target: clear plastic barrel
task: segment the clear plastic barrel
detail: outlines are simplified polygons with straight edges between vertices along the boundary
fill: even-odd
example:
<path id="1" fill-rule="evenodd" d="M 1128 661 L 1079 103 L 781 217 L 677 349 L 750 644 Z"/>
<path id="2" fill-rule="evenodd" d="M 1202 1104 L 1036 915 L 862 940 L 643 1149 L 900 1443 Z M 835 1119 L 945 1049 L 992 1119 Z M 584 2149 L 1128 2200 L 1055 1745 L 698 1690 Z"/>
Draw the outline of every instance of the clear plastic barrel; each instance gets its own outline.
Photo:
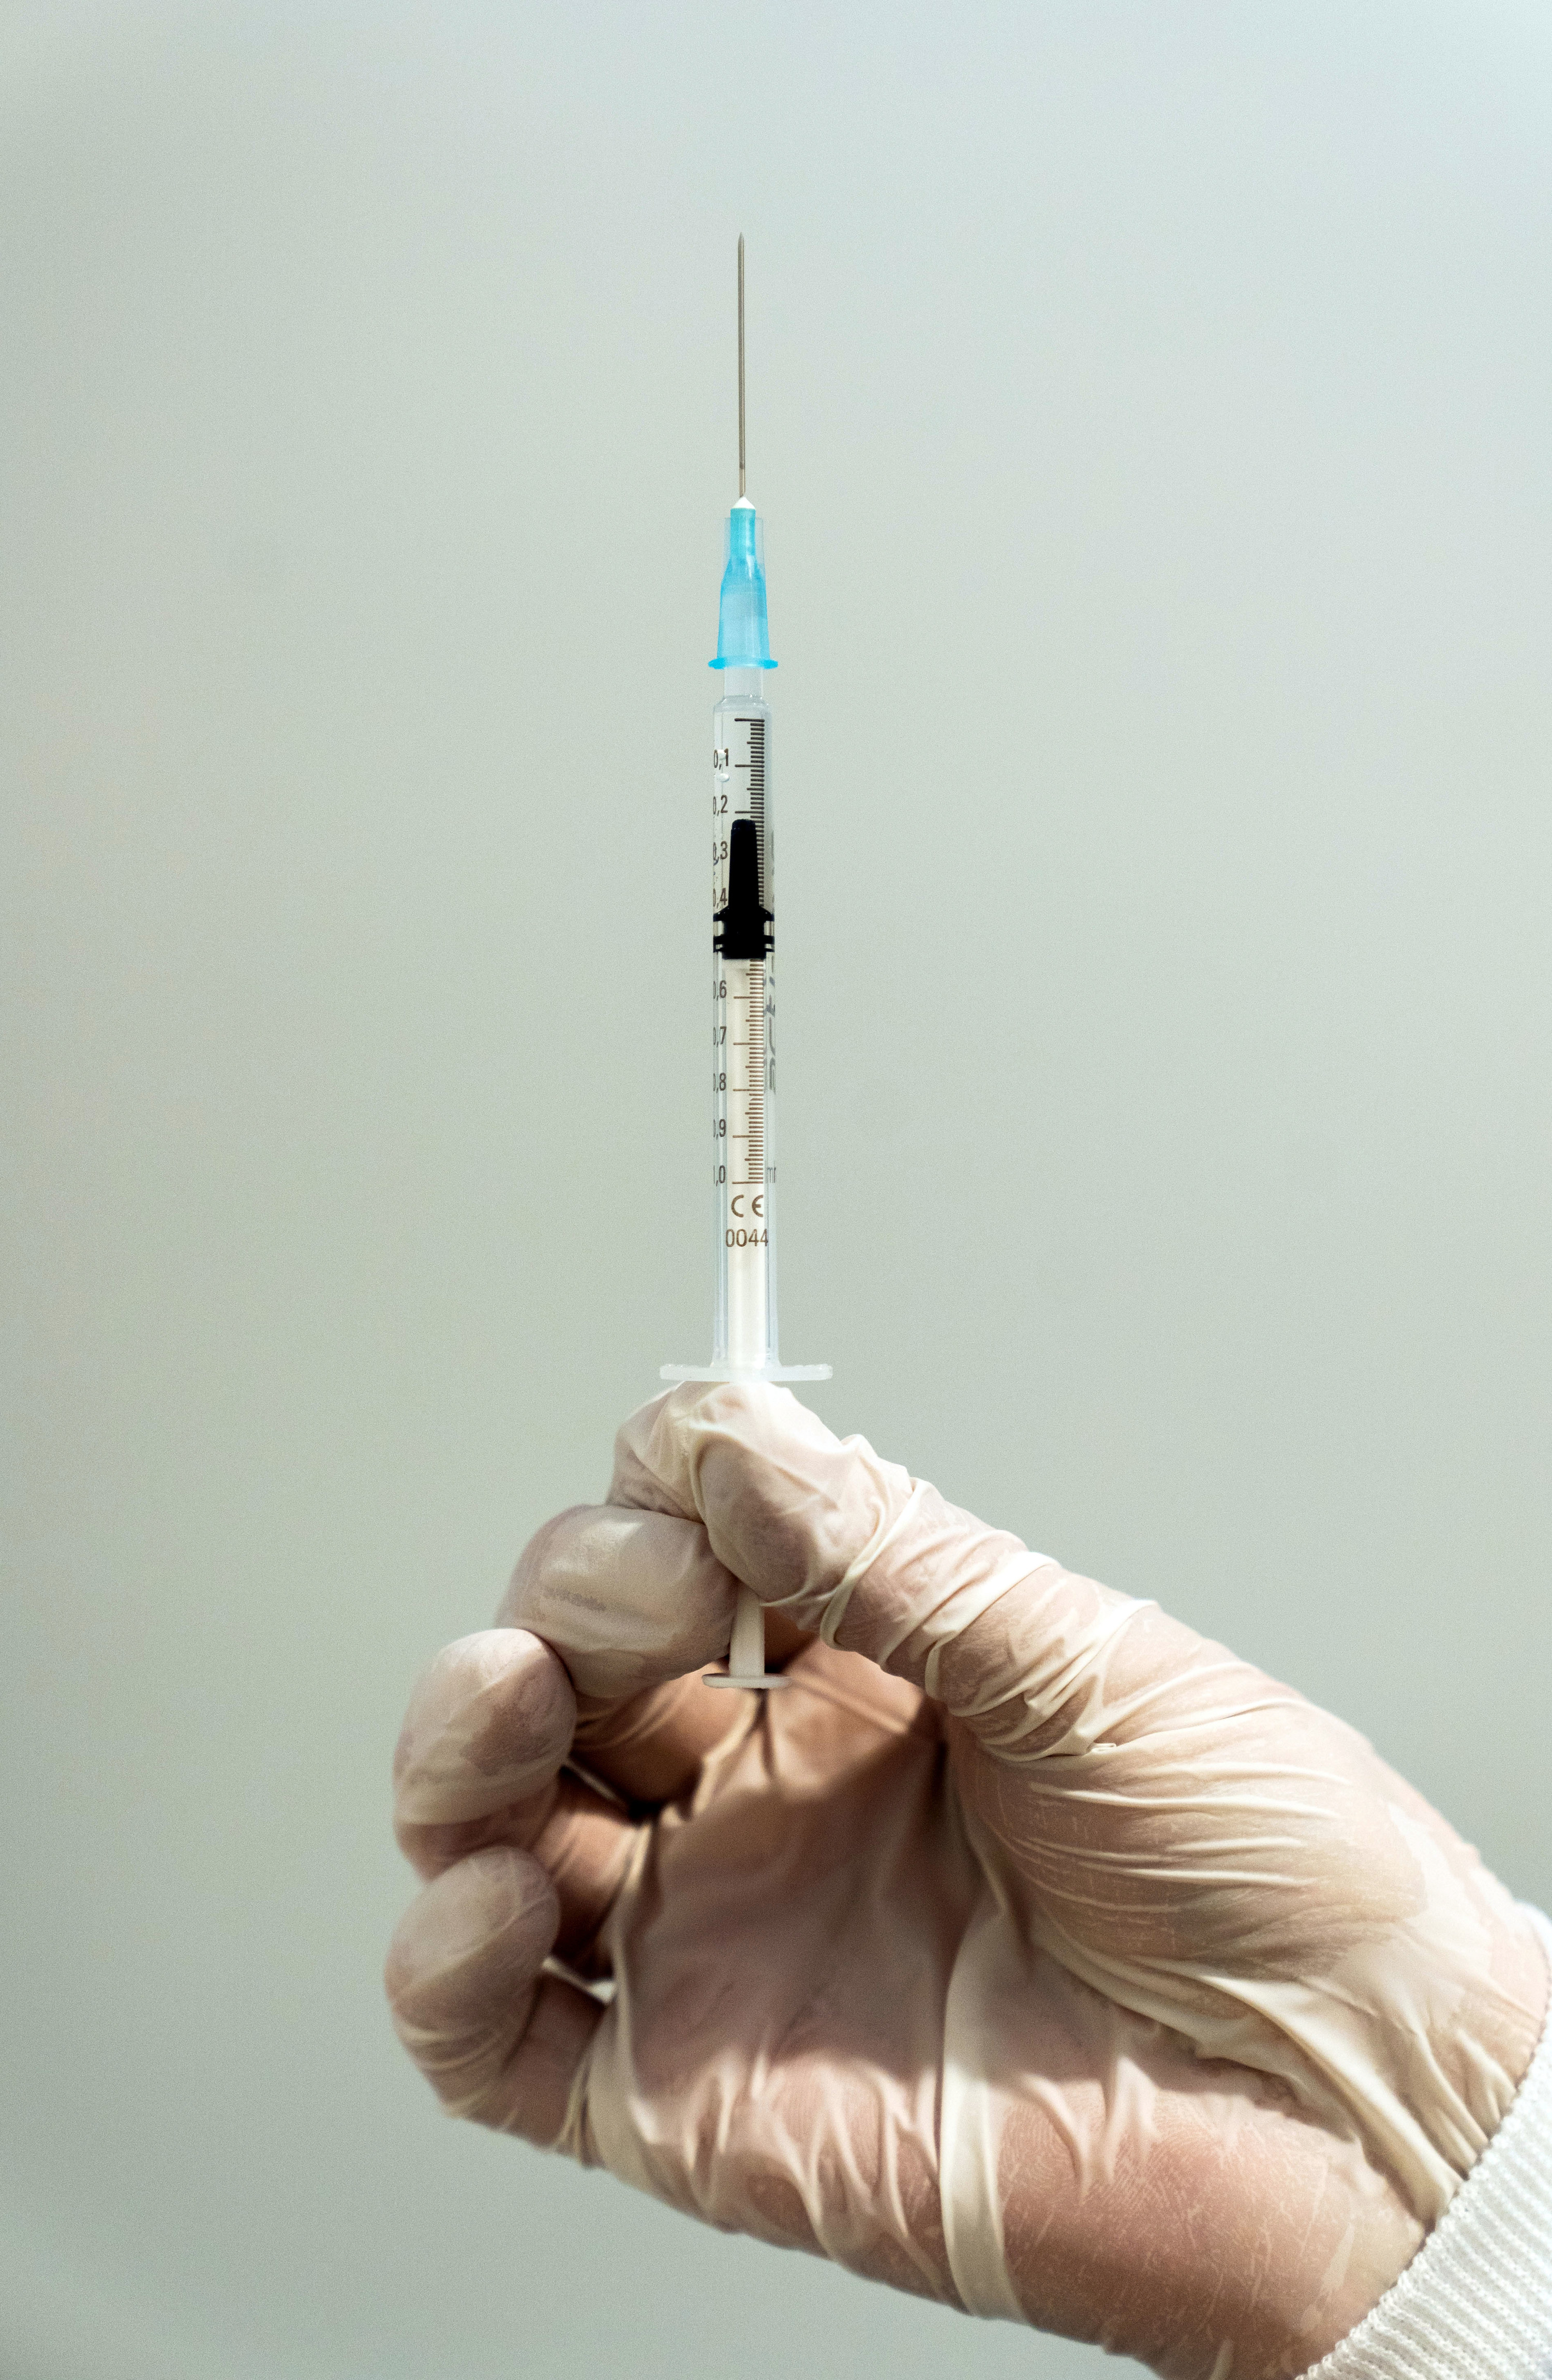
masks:
<path id="1" fill-rule="evenodd" d="M 774 843 L 771 814 L 771 714 L 762 697 L 763 671 L 750 665 L 725 668 L 722 697 L 713 711 L 711 941 L 712 945 L 711 1058 L 714 1252 L 713 1347 L 709 1365 L 663 1365 L 661 1377 L 671 1381 L 756 1377 L 770 1380 L 816 1380 L 831 1377 L 826 1365 L 783 1366 L 779 1357 L 776 1281 Z"/>
<path id="2" fill-rule="evenodd" d="M 771 719 L 759 694 L 761 673 L 752 670 L 728 671 L 729 687 L 713 712 L 712 872 L 713 957 L 711 1030 L 715 1238 L 713 1364 L 753 1372 L 770 1371 L 779 1363 L 775 1261 L 774 1026 L 775 1022 L 774 851 L 770 800 Z"/>

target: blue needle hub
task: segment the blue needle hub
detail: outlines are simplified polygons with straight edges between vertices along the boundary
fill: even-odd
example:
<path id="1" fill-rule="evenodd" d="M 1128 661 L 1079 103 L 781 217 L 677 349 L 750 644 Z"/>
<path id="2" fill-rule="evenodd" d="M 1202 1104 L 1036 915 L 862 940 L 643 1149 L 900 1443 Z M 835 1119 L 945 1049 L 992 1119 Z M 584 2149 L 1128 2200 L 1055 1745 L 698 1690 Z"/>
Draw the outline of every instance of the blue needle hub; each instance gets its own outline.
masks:
<path id="1" fill-rule="evenodd" d="M 762 527 L 755 507 L 742 496 L 730 511 L 726 540 L 726 558 L 721 589 L 718 655 L 709 664 L 713 669 L 752 667 L 768 670 L 778 666 L 770 654 Z"/>

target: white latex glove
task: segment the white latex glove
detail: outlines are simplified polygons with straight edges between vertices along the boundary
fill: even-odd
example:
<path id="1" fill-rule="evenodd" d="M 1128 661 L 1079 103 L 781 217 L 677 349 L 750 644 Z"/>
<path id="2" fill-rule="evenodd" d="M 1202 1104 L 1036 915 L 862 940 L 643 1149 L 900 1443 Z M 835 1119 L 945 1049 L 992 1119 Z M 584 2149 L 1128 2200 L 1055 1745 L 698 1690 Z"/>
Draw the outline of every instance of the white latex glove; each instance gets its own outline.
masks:
<path id="1" fill-rule="evenodd" d="M 395 1763 L 399 1840 L 430 1883 L 397 1930 L 386 1977 L 399 2033 L 451 2108 L 610 2170 L 707 2221 L 818 2252 L 902 2289 L 1102 2343 L 1179 2380 L 1299 2374 L 1347 2333 L 1402 2268 L 1505 2113 L 1539 2036 L 1547 1977 L 1537 1938 L 1480 1860 L 1351 1730 L 1156 1610 L 1073 1575 L 951 1506 L 858 1439 L 839 1441 L 784 1390 L 681 1390 L 636 1414 L 620 1433 L 607 1504 L 560 1514 L 527 1548 L 495 1628 L 449 1646 L 416 1690 Z M 791 1684 L 768 1696 L 707 1691 L 697 1673 L 726 1652 L 738 1579 L 765 1601 Z M 609 2006 L 572 1978 L 613 1978 Z"/>

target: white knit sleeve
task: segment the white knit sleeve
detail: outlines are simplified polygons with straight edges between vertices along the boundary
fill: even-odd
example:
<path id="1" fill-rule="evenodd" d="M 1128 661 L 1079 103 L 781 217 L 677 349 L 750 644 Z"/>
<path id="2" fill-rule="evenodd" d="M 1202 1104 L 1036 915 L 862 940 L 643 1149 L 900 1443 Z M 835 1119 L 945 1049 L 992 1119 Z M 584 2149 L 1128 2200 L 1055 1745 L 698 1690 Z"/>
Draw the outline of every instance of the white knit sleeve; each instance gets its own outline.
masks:
<path id="1" fill-rule="evenodd" d="M 1552 2021 L 1550 2014 L 1534 2058 L 1502 2124 L 1415 2257 L 1374 2309 L 1336 2349 L 1310 2370 L 1304 2380 L 1548 2380 L 1552 2373 Z M 1533 1911 L 1547 1951 L 1552 1961 L 1552 1924 Z"/>

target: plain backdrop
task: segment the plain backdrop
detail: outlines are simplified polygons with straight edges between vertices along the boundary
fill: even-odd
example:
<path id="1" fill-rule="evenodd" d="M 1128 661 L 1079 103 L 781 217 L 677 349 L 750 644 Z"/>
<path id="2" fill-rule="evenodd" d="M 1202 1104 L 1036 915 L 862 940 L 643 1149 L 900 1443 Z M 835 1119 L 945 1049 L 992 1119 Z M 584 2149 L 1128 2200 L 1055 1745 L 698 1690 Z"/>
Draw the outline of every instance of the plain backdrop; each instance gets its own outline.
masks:
<path id="1" fill-rule="evenodd" d="M 1542 6 L 1048 0 L 946 6 L 234 0 L 208 6 L 49 5 L 0 13 L 0 634 L 6 1316 L 0 2372 L 6 2380 L 1089 2380 L 1098 2355 L 903 2301 L 811 2262 L 701 2231 L 617 2186 L 443 2119 L 388 2033 L 378 1969 L 410 1882 L 388 1839 L 387 1763 L 410 1682 L 443 1639 L 486 1623 L 522 1540 L 554 1508 L 600 1492 L 616 1421 L 709 1343 L 705 807 L 721 519 L 734 492 L 733 243 L 749 237 L 750 488 L 768 520 L 782 866 L 783 1353 L 836 1366 L 818 1409 L 1067 1562 L 1162 1602 L 1358 1722 L 1528 1896 L 1552 1902 L 1549 1126 L 1547 654 L 1552 620 L 1552 21 Z"/>

